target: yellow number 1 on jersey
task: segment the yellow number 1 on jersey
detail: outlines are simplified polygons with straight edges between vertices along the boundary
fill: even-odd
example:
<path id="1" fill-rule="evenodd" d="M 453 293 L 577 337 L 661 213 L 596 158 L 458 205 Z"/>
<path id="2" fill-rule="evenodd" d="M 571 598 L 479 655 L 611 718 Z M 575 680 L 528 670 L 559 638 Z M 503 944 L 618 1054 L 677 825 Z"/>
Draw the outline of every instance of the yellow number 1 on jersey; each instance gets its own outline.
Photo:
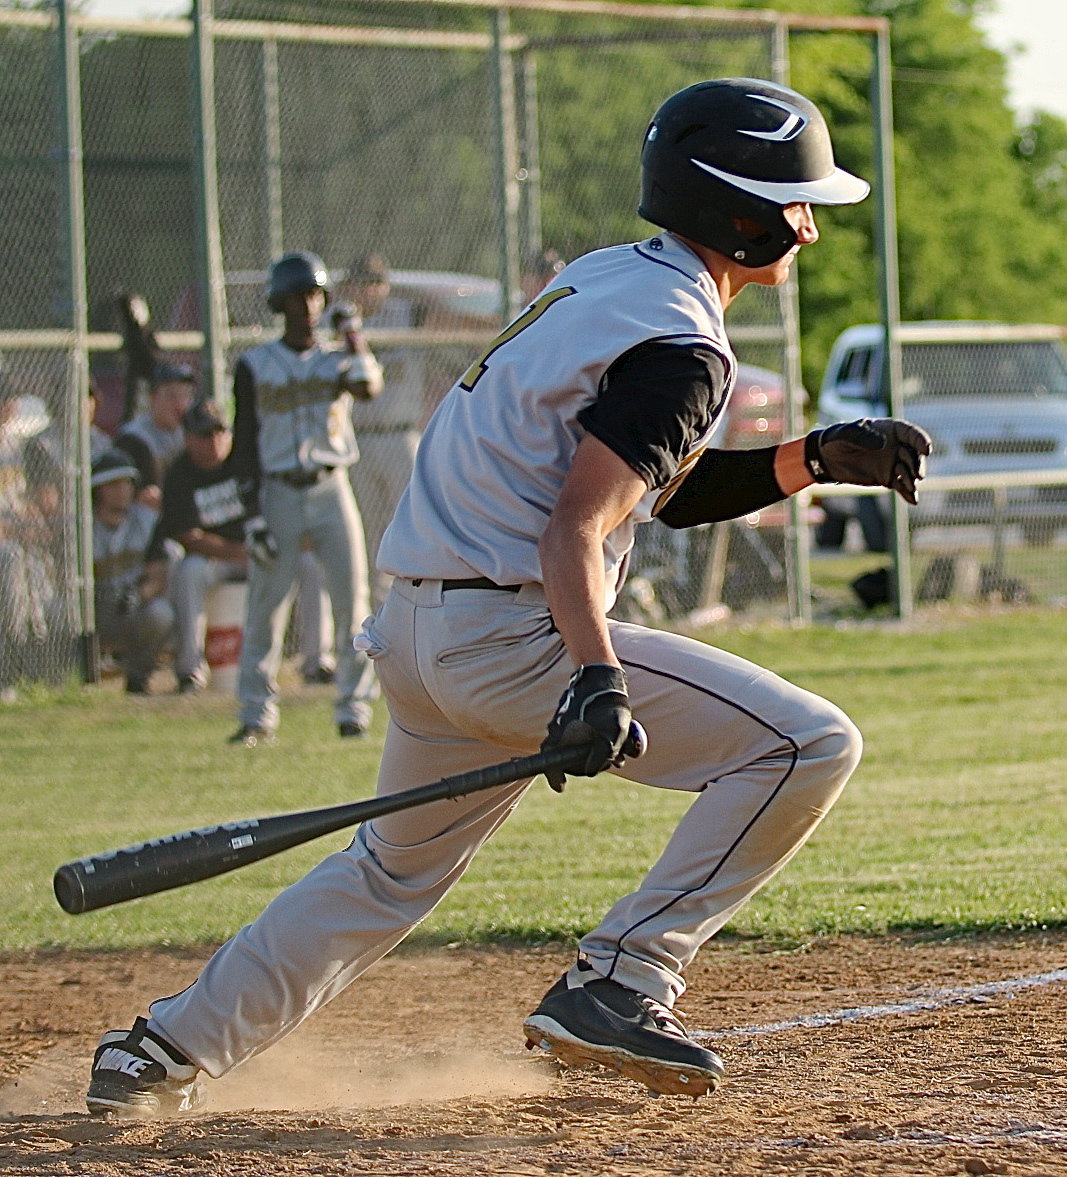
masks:
<path id="1" fill-rule="evenodd" d="M 509 324 L 492 342 L 475 362 L 471 366 L 459 382 L 459 386 L 467 391 L 471 391 L 487 369 L 489 359 L 498 349 L 534 322 L 552 305 L 561 299 L 578 292 L 572 287 L 562 287 L 546 294 L 537 299 L 518 317 Z"/>

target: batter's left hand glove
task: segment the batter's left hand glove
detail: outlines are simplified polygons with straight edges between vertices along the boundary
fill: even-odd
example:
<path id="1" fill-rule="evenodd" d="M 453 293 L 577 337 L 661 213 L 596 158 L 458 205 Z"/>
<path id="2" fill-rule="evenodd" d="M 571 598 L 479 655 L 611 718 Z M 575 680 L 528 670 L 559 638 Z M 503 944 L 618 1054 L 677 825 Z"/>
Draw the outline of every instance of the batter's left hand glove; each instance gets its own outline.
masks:
<path id="1" fill-rule="evenodd" d="M 882 486 L 895 491 L 910 504 L 916 504 L 916 483 L 924 477 L 924 459 L 932 450 L 931 438 L 923 429 L 905 420 L 864 418 L 856 421 L 837 424 L 809 433 L 805 440 L 805 463 L 816 482 L 825 483 L 833 482 L 869 486 Z"/>
<path id="2" fill-rule="evenodd" d="M 580 668 L 572 677 L 548 726 L 548 733 L 541 746 L 542 750 L 569 745 L 591 745 L 584 765 L 571 770 L 581 775 L 594 776 L 608 768 L 622 764 L 624 745 L 629 735 L 632 721 L 625 675 L 621 668 L 608 664 L 591 664 Z M 566 778 L 562 771 L 546 774 L 550 785 L 557 791 L 561 791 Z"/>

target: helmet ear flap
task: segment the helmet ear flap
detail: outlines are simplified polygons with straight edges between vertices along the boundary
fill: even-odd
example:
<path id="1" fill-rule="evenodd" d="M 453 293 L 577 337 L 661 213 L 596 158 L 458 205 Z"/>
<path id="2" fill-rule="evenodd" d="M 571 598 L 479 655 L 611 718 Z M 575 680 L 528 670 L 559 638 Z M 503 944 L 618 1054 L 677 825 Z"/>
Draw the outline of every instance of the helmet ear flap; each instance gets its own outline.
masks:
<path id="1" fill-rule="evenodd" d="M 645 194 L 638 212 L 646 219 L 705 245 L 746 267 L 755 268 L 771 264 L 786 254 L 797 242 L 796 232 L 786 219 L 780 207 L 729 187 L 715 178 L 705 177 L 697 173 L 695 178 L 682 172 L 671 176 L 667 185 L 661 185 L 646 172 Z M 737 221 L 745 221 L 760 228 L 759 234 L 749 235 L 738 225 Z M 700 200 L 693 197 L 693 185 L 700 189 Z"/>

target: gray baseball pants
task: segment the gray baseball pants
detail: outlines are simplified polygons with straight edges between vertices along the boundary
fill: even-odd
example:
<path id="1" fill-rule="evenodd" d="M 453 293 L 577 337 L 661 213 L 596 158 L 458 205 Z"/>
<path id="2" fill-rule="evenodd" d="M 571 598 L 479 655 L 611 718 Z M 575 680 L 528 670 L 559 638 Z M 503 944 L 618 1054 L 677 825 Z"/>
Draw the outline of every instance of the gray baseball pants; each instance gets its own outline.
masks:
<path id="1" fill-rule="evenodd" d="M 203 682 L 208 680 L 209 674 L 205 658 L 205 641 L 207 625 L 206 602 L 208 591 L 219 583 L 245 580 L 245 564 L 206 557 L 196 553 L 187 553 L 171 567 L 168 592 L 175 612 L 175 671 L 179 679 L 191 677 Z"/>
<path id="2" fill-rule="evenodd" d="M 248 598 L 237 689 L 239 724 L 274 731 L 279 722 L 277 674 L 282 660 L 285 628 L 289 616 L 305 537 L 322 565 L 333 614 L 336 651 L 336 697 L 334 716 L 336 723 L 354 722 L 368 727 L 376 686 L 373 668 L 365 653 L 354 650 L 353 641 L 357 627 L 368 612 L 367 569 L 361 522 L 346 471 L 340 467 L 312 486 L 296 489 L 277 478 L 265 477 L 261 490 L 262 515 L 276 540 L 280 554 L 270 569 L 250 563 Z"/>
<path id="3" fill-rule="evenodd" d="M 859 760 L 860 734 L 839 708 L 759 667 L 692 639 L 622 623 L 611 623 L 613 645 L 628 674 L 633 712 L 649 733 L 649 751 L 620 770 L 627 779 L 694 794 L 694 799 L 658 860 L 636 891 L 620 899 L 580 944 L 596 970 L 670 1005 L 684 990 L 682 971 L 700 948 L 751 895 L 790 860 L 829 810 Z M 151 1024 L 210 1075 L 218 1077 L 284 1036 L 403 939 L 458 880 L 480 846 L 511 813 L 530 782 L 397 813 L 361 825 L 350 847 L 331 856 L 275 899 L 258 918 L 219 950 L 190 989 L 151 1005 Z M 536 749 L 573 669 L 537 585 L 518 592 L 442 590 L 441 581 L 399 581 L 362 635 L 390 705 L 391 719 L 379 776 L 379 793 L 390 793 Z"/>

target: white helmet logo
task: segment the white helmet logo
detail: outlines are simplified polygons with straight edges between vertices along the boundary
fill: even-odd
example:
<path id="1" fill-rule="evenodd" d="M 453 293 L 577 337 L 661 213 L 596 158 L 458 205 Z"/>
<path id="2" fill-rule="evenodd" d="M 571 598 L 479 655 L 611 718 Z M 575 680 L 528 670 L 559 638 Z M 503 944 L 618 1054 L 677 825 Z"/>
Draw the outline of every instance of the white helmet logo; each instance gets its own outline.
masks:
<path id="1" fill-rule="evenodd" d="M 748 97 L 774 106 L 785 112 L 788 116 L 778 129 L 771 131 L 760 131 L 739 129 L 739 133 L 774 142 L 788 141 L 798 136 L 809 122 L 808 116 L 798 108 L 787 102 L 757 94 L 749 94 Z"/>

